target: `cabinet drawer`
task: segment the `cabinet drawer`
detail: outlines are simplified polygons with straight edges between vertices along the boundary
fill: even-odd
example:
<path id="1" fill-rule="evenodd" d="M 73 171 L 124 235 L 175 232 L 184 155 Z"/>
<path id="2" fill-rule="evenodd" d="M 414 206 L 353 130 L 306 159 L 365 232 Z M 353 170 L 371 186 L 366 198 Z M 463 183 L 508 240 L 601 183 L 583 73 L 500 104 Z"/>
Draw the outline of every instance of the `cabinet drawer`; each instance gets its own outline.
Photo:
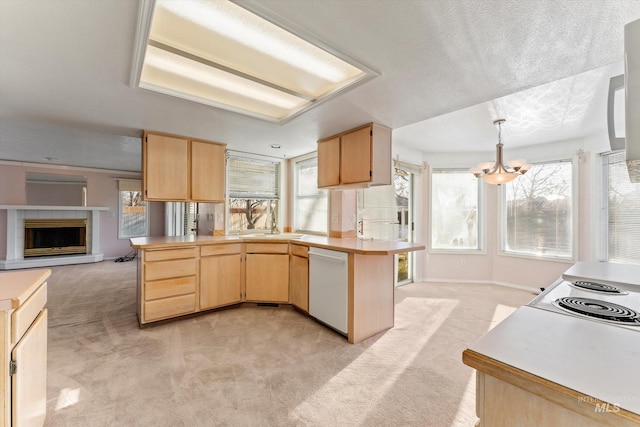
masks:
<path id="1" fill-rule="evenodd" d="M 179 277 L 195 275 L 196 273 L 196 260 L 192 258 L 193 259 L 185 259 L 155 262 L 145 263 L 144 267 L 145 269 L 145 281 L 149 281 L 174 278 Z"/>
<path id="2" fill-rule="evenodd" d="M 11 314 L 11 322 L 12 326 L 11 331 L 11 342 L 16 343 L 24 334 L 45 306 L 47 299 L 47 284 L 46 282 L 41 286 L 19 307 Z"/>
<path id="3" fill-rule="evenodd" d="M 209 245 L 200 247 L 200 256 L 209 256 L 229 254 L 237 254 L 241 253 L 241 244 L 231 244 Z"/>
<path id="4" fill-rule="evenodd" d="M 196 306 L 196 301 L 195 294 L 187 294 L 189 295 L 184 295 L 150 301 L 144 303 L 144 322 L 158 320 L 195 312 Z"/>
<path id="5" fill-rule="evenodd" d="M 246 253 L 267 253 L 284 254 L 288 254 L 288 243 L 246 243 Z"/>
<path id="6" fill-rule="evenodd" d="M 196 288 L 196 281 L 195 276 L 185 277 L 149 282 L 145 282 L 144 286 L 145 294 L 145 301 L 155 300 L 155 299 L 171 297 L 192 293 L 194 293 Z"/>
<path id="7" fill-rule="evenodd" d="M 307 258 L 309 249 L 307 246 L 291 244 L 291 254 L 293 255 Z"/>
<path id="8" fill-rule="evenodd" d="M 187 258 L 194 258 L 196 255 L 196 247 L 188 247 L 184 248 L 169 249 L 157 250 L 146 250 L 144 260 L 147 261 L 157 261 L 178 259 Z"/>

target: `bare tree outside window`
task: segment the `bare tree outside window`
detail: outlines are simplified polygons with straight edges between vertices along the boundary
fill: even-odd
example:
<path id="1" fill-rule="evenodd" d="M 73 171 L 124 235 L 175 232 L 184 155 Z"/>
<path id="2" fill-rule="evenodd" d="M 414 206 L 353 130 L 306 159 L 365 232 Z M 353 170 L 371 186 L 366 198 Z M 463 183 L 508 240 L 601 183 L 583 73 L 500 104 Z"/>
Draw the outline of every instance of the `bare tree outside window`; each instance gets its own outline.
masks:
<path id="1" fill-rule="evenodd" d="M 566 257 L 571 257 L 573 249 L 572 167 L 571 160 L 550 163 L 538 164 L 526 174 L 505 185 L 506 233 L 503 240 L 505 252 L 528 254 L 539 256 Z"/>

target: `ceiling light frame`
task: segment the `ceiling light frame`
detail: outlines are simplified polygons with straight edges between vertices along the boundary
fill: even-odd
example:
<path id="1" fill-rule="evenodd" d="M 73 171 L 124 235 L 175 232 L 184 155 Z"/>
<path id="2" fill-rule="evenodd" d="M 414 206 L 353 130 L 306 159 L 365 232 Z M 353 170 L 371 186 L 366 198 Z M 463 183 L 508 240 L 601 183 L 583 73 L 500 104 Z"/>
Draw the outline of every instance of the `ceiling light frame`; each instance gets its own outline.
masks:
<path id="1" fill-rule="evenodd" d="M 276 14 L 256 1 L 239 1 L 230 0 L 231 3 L 297 37 L 323 51 L 332 55 L 347 64 L 358 69 L 360 73 L 343 81 L 335 88 L 327 90 L 318 96 L 311 96 L 232 68 L 184 50 L 150 38 L 154 12 L 156 8 L 156 0 L 141 0 L 140 4 L 136 37 L 132 61 L 132 69 L 129 83 L 132 88 L 142 88 L 235 112 L 279 124 L 287 123 L 296 117 L 315 107 L 380 75 L 380 74 L 368 66 L 353 59 L 331 47 L 317 37 L 304 30 L 292 22 Z M 240 107 L 224 103 L 208 97 L 204 97 L 141 80 L 148 45 L 204 66 L 213 68 L 263 86 L 303 100 L 300 106 L 290 109 L 288 113 L 284 113 L 276 117 L 259 111 L 252 111 L 244 107 Z"/>

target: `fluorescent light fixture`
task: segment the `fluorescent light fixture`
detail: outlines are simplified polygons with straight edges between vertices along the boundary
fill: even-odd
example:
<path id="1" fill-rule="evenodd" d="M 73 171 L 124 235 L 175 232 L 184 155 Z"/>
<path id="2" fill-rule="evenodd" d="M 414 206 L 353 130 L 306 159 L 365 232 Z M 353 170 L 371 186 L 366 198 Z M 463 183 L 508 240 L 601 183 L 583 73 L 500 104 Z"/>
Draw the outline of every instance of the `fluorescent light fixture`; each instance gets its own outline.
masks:
<path id="1" fill-rule="evenodd" d="M 143 0 L 141 8 L 141 17 L 138 30 L 138 49 L 134 58 L 134 71 L 132 75 L 132 85 L 174 96 L 280 123 L 287 121 L 327 99 L 355 85 L 377 76 L 375 72 L 319 43 L 312 43 L 309 35 L 302 38 L 281 26 L 274 24 L 277 19 L 263 17 L 267 15 L 256 2 L 253 10 L 261 10 L 259 15 L 227 0 Z"/>

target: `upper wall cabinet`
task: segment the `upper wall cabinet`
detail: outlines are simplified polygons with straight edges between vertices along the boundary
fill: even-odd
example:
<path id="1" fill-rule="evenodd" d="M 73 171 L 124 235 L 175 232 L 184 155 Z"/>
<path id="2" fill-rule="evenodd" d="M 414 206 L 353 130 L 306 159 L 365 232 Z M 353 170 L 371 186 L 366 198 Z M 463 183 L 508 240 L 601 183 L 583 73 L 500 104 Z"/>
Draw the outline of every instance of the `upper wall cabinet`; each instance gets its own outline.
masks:
<path id="1" fill-rule="evenodd" d="M 318 141 L 318 188 L 337 187 L 345 188 L 354 187 L 362 187 L 391 184 L 391 129 L 377 124 L 371 123 Z"/>
<path id="2" fill-rule="evenodd" d="M 178 201 L 217 202 L 224 201 L 225 181 L 225 145 L 217 143 L 189 139 L 184 137 L 149 132 L 145 132 L 143 138 L 142 163 L 144 199 L 151 201 Z"/>

